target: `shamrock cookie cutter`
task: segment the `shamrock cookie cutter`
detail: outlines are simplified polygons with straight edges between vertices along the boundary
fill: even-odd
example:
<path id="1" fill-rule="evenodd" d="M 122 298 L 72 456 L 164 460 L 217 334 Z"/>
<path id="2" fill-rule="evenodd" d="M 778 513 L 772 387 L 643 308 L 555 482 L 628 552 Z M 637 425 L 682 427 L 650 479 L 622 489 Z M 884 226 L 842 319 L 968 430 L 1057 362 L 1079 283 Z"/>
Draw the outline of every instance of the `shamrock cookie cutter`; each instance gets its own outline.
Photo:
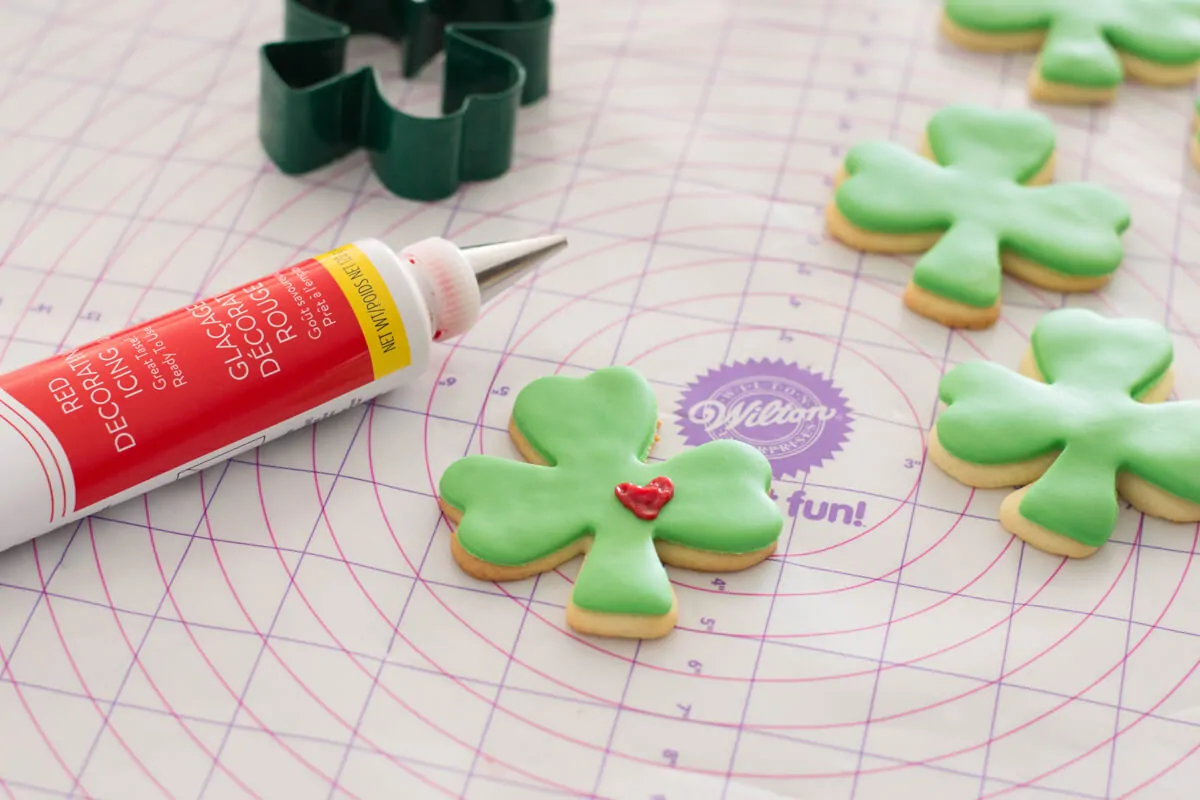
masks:
<path id="1" fill-rule="evenodd" d="M 330 164 L 359 149 L 366 150 L 374 173 L 389 191 L 412 200 L 437 200 L 455 193 L 461 183 L 496 178 L 510 168 L 518 110 L 546 96 L 549 87 L 550 33 L 555 9 L 552 0 L 285 0 L 285 40 L 264 45 L 260 50 L 259 139 L 268 156 L 284 174 L 303 174 Z M 395 109 L 382 94 L 375 69 L 368 67 L 345 73 L 346 44 L 352 34 L 379 34 L 403 46 L 402 74 L 409 79 L 444 48 L 445 58 L 441 117 L 417 117 Z"/>

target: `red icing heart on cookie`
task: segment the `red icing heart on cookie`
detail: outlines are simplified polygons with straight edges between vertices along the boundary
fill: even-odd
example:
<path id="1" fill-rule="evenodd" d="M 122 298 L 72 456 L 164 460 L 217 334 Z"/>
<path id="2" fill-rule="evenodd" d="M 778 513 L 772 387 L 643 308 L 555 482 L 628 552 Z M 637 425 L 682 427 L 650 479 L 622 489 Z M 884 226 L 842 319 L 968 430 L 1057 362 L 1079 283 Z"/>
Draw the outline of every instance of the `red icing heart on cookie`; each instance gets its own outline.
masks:
<path id="1" fill-rule="evenodd" d="M 673 485 L 669 478 L 661 476 L 655 478 L 645 486 L 641 486 L 627 482 L 619 484 L 615 489 L 616 498 L 639 518 L 645 520 L 654 520 L 663 506 L 673 497 L 674 489 Z"/>

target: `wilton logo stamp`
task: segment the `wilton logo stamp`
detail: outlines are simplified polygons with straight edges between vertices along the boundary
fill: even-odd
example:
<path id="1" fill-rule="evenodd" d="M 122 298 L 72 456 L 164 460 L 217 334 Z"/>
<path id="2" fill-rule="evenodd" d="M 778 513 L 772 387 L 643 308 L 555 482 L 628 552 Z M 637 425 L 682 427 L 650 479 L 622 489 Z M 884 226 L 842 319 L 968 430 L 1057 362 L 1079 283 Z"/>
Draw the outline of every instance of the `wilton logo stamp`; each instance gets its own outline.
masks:
<path id="1" fill-rule="evenodd" d="M 821 374 L 782 360 L 751 360 L 708 371 L 686 387 L 677 408 L 678 422 L 686 443 L 694 446 L 718 439 L 736 439 L 755 447 L 770 460 L 775 478 L 808 471 L 833 457 L 847 440 L 852 421 L 851 412 L 840 390 Z"/>

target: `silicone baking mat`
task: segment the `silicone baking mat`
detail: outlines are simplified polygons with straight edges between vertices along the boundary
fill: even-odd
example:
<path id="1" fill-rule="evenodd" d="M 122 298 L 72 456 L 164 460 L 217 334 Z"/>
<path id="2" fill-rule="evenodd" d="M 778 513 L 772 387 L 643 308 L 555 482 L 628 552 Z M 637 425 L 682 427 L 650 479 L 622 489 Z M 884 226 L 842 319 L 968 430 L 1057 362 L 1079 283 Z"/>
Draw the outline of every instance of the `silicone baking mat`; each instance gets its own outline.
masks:
<path id="1" fill-rule="evenodd" d="M 0 557 L 0 798 L 536 798 L 540 797 L 901 799 L 1194 797 L 1200 777 L 1200 577 L 1194 567 L 1198 530 L 1123 513 L 1115 539 L 1088 561 L 1068 563 L 1022 546 L 994 521 L 1003 492 L 967 490 L 922 461 L 940 375 L 961 360 L 989 358 L 1014 366 L 1040 313 L 1067 304 L 1161 320 L 1175 334 L 1179 397 L 1200 397 L 1197 181 L 1185 154 L 1194 92 L 1125 86 L 1111 109 L 1045 109 L 1059 125 L 1059 179 L 1086 179 L 1118 188 L 1134 209 L 1125 265 L 1104 293 L 1066 298 L 1005 281 L 1004 318 L 986 333 L 952 333 L 904 310 L 900 297 L 912 259 L 859 256 L 824 237 L 822 211 L 840 155 L 856 140 L 881 137 L 916 145 L 929 114 L 949 101 L 1022 107 L 1031 58 L 963 54 L 937 38 L 935 0 L 560 0 L 551 97 L 523 112 L 511 173 L 431 205 L 399 201 L 382 190 L 360 154 L 304 178 L 281 177 L 256 142 L 257 46 L 281 33 L 281 4 L 232 0 L 9 0 L 0 7 L 0 325 L 3 368 L 14 367 L 365 235 L 398 245 L 434 234 L 472 243 L 561 231 L 571 248 L 494 304 L 471 334 L 435 350 L 431 370 L 405 389 Z M 516 391 L 540 374 L 578 374 L 610 364 L 632 364 L 654 381 L 663 417 L 661 456 L 697 442 L 696 404 L 764 379 L 821 402 L 833 416 L 823 429 L 772 444 L 785 529 L 778 555 L 748 572 L 714 577 L 672 570 L 682 615 L 671 637 L 647 643 L 582 638 L 565 627 L 564 607 L 577 563 L 535 580 L 497 586 L 469 579 L 455 567 L 432 492 L 445 465 L 468 452 L 515 455 L 503 430 Z M 356 42 L 355 62 L 379 64 L 398 103 L 435 110 L 440 61 L 406 84 L 390 47 Z"/>

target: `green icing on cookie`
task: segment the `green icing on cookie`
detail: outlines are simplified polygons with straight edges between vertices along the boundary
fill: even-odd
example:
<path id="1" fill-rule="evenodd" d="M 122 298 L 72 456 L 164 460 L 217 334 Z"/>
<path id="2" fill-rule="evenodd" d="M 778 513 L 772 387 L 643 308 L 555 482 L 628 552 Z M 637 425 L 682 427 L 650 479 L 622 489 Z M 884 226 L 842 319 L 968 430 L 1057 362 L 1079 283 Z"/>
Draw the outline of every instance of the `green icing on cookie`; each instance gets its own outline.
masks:
<path id="1" fill-rule="evenodd" d="M 670 582 L 653 546 L 656 539 L 699 550 L 735 554 L 761 550 L 776 541 L 782 528 L 782 513 L 770 496 L 771 470 L 768 460 L 755 448 L 732 439 L 706 443 L 658 464 L 644 461 L 656 437 L 657 405 L 653 391 L 640 374 L 628 367 L 611 367 L 581 378 L 548 375 L 531 382 L 517 396 L 512 413 L 515 426 L 549 467 L 476 454 L 452 463 L 440 480 L 441 499 L 463 513 L 456 532 L 463 549 L 483 561 L 502 566 L 522 565 L 544 558 L 588 536 L 594 537 L 571 595 L 576 606 L 595 612 L 660 616 L 669 612 L 674 600 Z M 627 483 L 645 487 L 660 475 L 670 479 L 674 493 L 653 519 L 641 519 L 616 496 L 616 486 Z"/>
<path id="2" fill-rule="evenodd" d="M 935 424 L 939 443 L 953 456 L 976 465 L 1008 465 L 1059 452 L 1051 467 L 1029 487 L 1019 506 L 1021 516 L 1047 529 L 1095 547 L 1109 540 L 1118 516 L 1116 476 L 1126 471 L 1171 494 L 1200 504 L 1200 402 L 1141 403 L 1137 400 L 1169 370 L 1174 355 L 1168 331 L 1150 320 L 1108 319 L 1084 309 L 1060 309 L 1044 315 L 1034 330 L 1030 348 L 1045 384 L 989 362 L 970 362 L 954 368 L 942 379 L 938 395 L 948 405 Z"/>
<path id="3" fill-rule="evenodd" d="M 1040 53 L 1040 73 L 1046 81 L 1087 88 L 1112 88 L 1122 83 L 1124 72 L 1117 50 L 1121 50 L 1146 61 L 1165 66 L 1185 66 L 1200 60 L 1200 3 L 1195 0 L 945 0 L 945 13 L 948 19 L 962 28 L 985 34 L 1008 34 L 1042 31 L 1046 34 Z"/>
<path id="4" fill-rule="evenodd" d="M 1131 222 L 1128 206 L 1121 198 L 1102 187 L 1079 183 L 1033 186 L 1021 185 L 1036 175 L 1053 155 L 1056 140 L 1052 123 L 1044 115 L 1027 110 L 999 111 L 965 104 L 941 108 L 928 123 L 926 136 L 934 162 L 888 141 L 869 141 L 851 148 L 843 165 L 848 176 L 835 193 L 836 208 L 855 226 L 878 234 L 914 234 L 945 232 L 933 247 L 915 263 L 913 283 L 931 293 L 965 305 L 987 308 L 998 302 L 1001 286 L 1001 250 L 1007 250 L 1063 275 L 1089 277 L 1111 274 L 1123 260 L 1121 235 Z"/>

